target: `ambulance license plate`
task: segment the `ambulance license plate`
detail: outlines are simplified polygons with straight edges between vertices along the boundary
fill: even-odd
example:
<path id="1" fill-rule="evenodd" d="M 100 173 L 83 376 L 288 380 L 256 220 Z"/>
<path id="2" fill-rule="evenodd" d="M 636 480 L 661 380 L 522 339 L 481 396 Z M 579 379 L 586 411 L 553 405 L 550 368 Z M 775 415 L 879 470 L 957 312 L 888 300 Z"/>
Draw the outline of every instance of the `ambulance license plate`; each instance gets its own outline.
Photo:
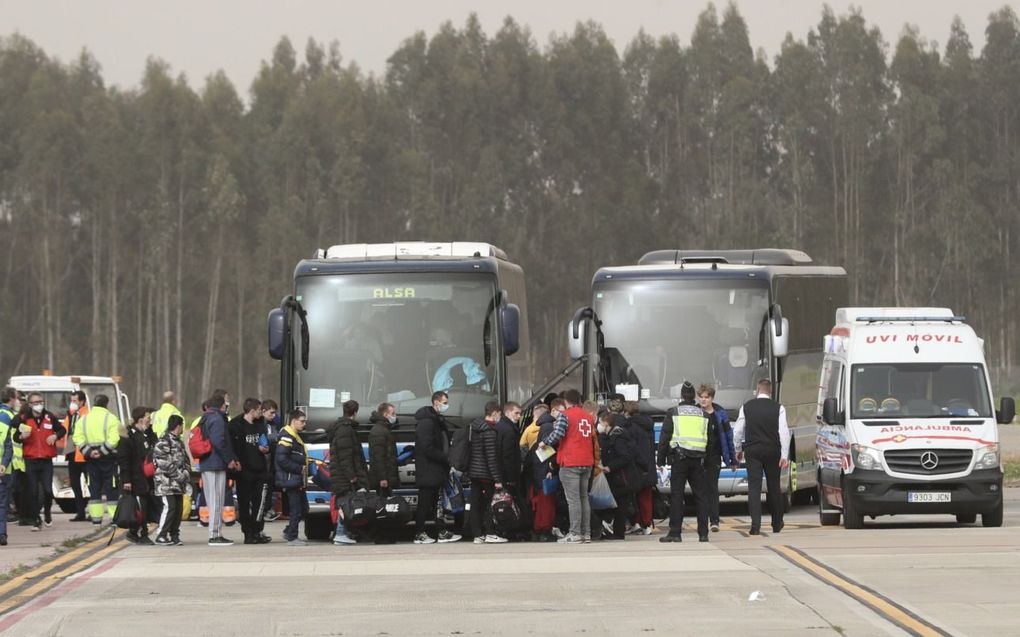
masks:
<path id="1" fill-rule="evenodd" d="M 946 503 L 951 502 L 951 492 L 908 492 L 908 502 L 913 503 Z"/>

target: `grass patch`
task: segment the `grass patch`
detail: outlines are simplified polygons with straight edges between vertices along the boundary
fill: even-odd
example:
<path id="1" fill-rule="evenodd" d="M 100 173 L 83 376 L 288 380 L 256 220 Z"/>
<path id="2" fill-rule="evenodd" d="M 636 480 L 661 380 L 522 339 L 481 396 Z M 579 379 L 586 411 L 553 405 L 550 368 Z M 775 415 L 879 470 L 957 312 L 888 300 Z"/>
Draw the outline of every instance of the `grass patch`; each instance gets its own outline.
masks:
<path id="1" fill-rule="evenodd" d="M 1014 456 L 1005 457 L 1003 461 L 1004 473 L 1004 483 L 1010 486 L 1020 486 L 1020 456 Z"/>
<path id="2" fill-rule="evenodd" d="M 33 567 L 29 565 L 22 564 L 10 570 L 0 573 L 0 584 L 8 581 L 31 570 Z"/>

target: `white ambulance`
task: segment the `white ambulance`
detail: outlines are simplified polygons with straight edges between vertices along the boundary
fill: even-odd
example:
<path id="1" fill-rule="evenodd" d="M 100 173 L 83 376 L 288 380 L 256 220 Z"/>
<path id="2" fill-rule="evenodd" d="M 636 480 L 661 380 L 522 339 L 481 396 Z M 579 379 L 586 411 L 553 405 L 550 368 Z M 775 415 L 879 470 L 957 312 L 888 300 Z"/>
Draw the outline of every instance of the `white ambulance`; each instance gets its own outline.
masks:
<path id="1" fill-rule="evenodd" d="M 952 514 L 959 523 L 974 523 L 980 513 L 984 527 L 1001 527 L 1003 517 L 1002 472 L 997 423 L 1010 423 L 1016 413 L 1013 398 L 1002 398 L 999 411 L 994 411 L 982 341 L 962 318 L 945 308 L 842 308 L 836 311 L 836 324 L 825 339 L 825 352 L 819 390 L 816 450 L 819 464 L 819 512 L 821 525 L 838 525 L 841 514 L 846 529 L 862 528 L 865 516 L 900 514 Z"/>

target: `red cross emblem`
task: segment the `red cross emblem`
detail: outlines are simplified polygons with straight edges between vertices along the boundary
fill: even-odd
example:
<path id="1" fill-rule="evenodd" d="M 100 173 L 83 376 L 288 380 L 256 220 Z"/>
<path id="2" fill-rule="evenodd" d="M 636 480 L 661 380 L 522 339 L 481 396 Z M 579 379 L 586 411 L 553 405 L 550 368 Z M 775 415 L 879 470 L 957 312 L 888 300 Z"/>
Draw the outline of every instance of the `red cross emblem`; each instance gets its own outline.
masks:
<path id="1" fill-rule="evenodd" d="M 578 429 L 582 436 L 586 438 L 590 437 L 592 432 L 592 428 L 590 422 L 586 419 L 581 419 L 578 424 Z"/>

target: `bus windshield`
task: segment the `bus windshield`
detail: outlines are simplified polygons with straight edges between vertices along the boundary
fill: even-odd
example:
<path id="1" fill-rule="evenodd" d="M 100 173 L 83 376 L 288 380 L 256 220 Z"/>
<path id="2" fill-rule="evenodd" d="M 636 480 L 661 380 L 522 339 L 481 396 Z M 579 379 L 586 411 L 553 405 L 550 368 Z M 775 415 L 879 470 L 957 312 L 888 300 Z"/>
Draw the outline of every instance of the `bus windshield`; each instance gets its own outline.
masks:
<path id="1" fill-rule="evenodd" d="M 445 389 L 450 397 L 449 417 L 473 418 L 482 414 L 485 402 L 498 399 L 500 343 L 496 336 L 496 287 L 491 274 L 425 273 L 320 275 L 300 278 L 297 282 L 297 297 L 307 312 L 310 338 L 309 364 L 307 370 L 295 365 L 294 392 L 296 404 L 307 407 L 310 423 L 325 424 L 341 416 L 341 403 L 353 399 L 361 404 L 362 422 L 380 402 L 394 403 L 399 414 L 411 415 L 420 407 L 431 405 L 431 393 Z M 300 351 L 299 337 L 295 334 L 295 351 Z"/>
<path id="2" fill-rule="evenodd" d="M 961 363 L 932 364 L 926 363 L 895 363 L 891 364 L 868 364 L 854 365 L 851 380 L 852 417 L 856 419 L 873 419 L 971 417 L 989 418 L 993 416 L 983 366 L 979 364 Z"/>
<path id="3" fill-rule="evenodd" d="M 741 405 L 748 398 L 757 381 L 768 376 L 768 364 L 762 358 L 760 338 L 769 302 L 767 282 L 759 280 L 729 279 L 688 279 L 684 280 L 620 281 L 601 285 L 595 289 L 594 308 L 602 322 L 607 367 L 604 371 L 610 392 L 618 391 L 618 385 L 637 385 L 640 399 L 656 409 L 666 409 L 677 403 L 681 386 L 686 379 L 696 386 L 702 383 L 713 384 L 717 390 L 716 402 L 726 407 Z"/>

